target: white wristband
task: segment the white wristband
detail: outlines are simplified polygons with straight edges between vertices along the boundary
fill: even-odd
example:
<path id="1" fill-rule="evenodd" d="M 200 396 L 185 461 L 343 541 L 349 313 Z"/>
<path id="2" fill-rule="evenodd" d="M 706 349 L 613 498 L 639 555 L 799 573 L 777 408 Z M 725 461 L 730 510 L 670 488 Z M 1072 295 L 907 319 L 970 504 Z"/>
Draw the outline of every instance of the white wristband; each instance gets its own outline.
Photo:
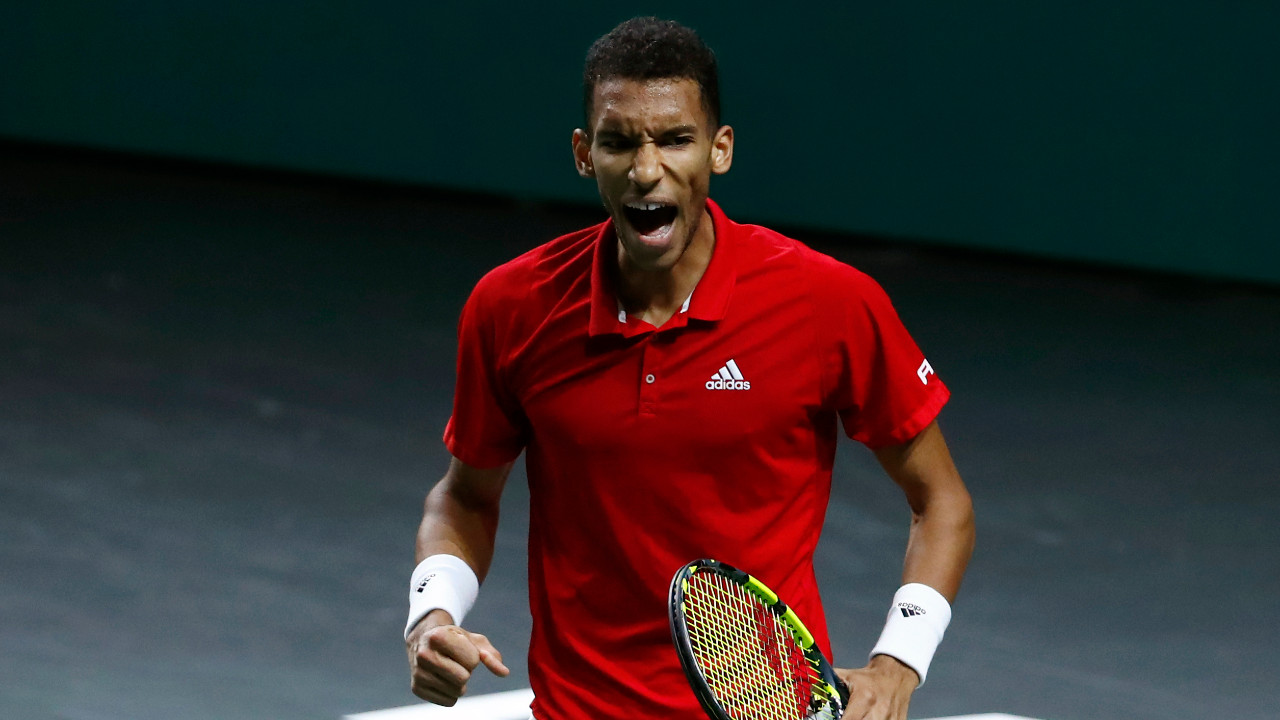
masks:
<path id="1" fill-rule="evenodd" d="M 882 634 L 871 652 L 872 657 L 882 654 L 893 657 L 915 670 L 919 677 L 920 685 L 924 683 L 930 663 L 951 619 L 951 608 L 946 598 L 929 586 L 918 583 L 910 583 L 901 587 L 896 593 Z"/>
<path id="2" fill-rule="evenodd" d="M 455 625 L 461 626 L 465 615 L 473 606 L 478 595 L 479 580 L 468 564 L 460 558 L 445 553 L 426 557 L 413 571 L 410 589 L 410 610 L 404 634 L 407 641 L 409 633 L 420 620 L 433 610 L 442 609 L 449 613 Z"/>

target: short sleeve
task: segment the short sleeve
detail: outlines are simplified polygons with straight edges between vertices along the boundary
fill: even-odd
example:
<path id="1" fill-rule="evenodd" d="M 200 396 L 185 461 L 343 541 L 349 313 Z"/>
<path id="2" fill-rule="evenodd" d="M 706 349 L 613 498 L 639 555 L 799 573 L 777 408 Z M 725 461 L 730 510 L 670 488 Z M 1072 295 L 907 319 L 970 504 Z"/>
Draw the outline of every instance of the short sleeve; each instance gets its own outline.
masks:
<path id="1" fill-rule="evenodd" d="M 828 353 L 827 374 L 831 381 L 831 401 L 840 416 L 847 436 L 873 449 L 905 442 L 913 438 L 933 421 L 949 398 L 949 392 L 904 326 L 886 293 L 873 279 L 844 265 L 836 287 L 829 289 L 828 300 L 835 326 Z"/>
<path id="2" fill-rule="evenodd" d="M 479 468 L 495 467 L 516 460 L 527 441 L 522 414 L 503 380 L 502 363 L 504 357 L 498 323 L 501 297 L 494 286 L 497 281 L 492 274 L 481 280 L 463 308 L 458 327 L 457 376 L 452 413 L 444 433 L 444 441 L 451 454 L 464 463 Z"/>

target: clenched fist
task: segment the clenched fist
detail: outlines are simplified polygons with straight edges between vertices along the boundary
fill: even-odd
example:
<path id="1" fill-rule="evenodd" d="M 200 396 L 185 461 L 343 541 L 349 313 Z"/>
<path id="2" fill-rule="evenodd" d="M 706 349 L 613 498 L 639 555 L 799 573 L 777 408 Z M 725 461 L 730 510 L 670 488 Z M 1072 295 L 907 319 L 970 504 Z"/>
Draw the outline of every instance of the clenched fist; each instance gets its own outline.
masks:
<path id="1" fill-rule="evenodd" d="M 482 664 L 499 677 L 506 677 L 510 671 L 502 662 L 502 657 L 485 636 L 470 632 L 454 624 L 449 614 L 442 610 L 434 610 L 412 629 L 406 642 L 412 677 L 412 690 L 415 695 L 427 701 L 444 706 L 453 706 L 466 691 L 467 683 L 475 669 Z"/>

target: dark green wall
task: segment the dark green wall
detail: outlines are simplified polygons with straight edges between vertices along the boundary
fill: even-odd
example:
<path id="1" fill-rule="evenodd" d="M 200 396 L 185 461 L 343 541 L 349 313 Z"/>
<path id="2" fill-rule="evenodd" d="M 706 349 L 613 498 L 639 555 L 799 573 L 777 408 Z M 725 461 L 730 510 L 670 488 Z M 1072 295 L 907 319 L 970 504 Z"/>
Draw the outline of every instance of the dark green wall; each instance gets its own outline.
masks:
<path id="1" fill-rule="evenodd" d="M 594 201 L 594 188 L 573 174 L 569 134 L 578 121 L 580 60 L 590 40 L 630 14 L 652 11 L 697 26 L 721 57 L 727 120 L 737 129 L 736 165 L 714 192 L 731 213 L 745 219 L 909 238 L 1280 283 L 1280 139 L 1280 4 L 1255 2 L 901 2 L 808 8 L 796 3 L 462 3 L 250 2 L 75 2 L 46 0 L 0 8 L 0 134 L 12 137 L 472 189 L 524 197 Z"/>

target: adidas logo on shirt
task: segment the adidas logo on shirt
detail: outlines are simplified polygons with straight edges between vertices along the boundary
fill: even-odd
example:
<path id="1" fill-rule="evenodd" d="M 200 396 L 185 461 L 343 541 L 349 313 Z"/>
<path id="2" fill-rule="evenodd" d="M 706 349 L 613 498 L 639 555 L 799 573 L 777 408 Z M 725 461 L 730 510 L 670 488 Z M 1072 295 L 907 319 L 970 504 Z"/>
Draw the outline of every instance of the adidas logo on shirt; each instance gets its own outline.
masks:
<path id="1" fill-rule="evenodd" d="M 733 359 L 730 359 L 718 372 L 712 375 L 710 380 L 706 382 L 705 387 L 709 390 L 747 390 L 751 388 L 750 382 L 745 380 L 740 370 Z"/>

